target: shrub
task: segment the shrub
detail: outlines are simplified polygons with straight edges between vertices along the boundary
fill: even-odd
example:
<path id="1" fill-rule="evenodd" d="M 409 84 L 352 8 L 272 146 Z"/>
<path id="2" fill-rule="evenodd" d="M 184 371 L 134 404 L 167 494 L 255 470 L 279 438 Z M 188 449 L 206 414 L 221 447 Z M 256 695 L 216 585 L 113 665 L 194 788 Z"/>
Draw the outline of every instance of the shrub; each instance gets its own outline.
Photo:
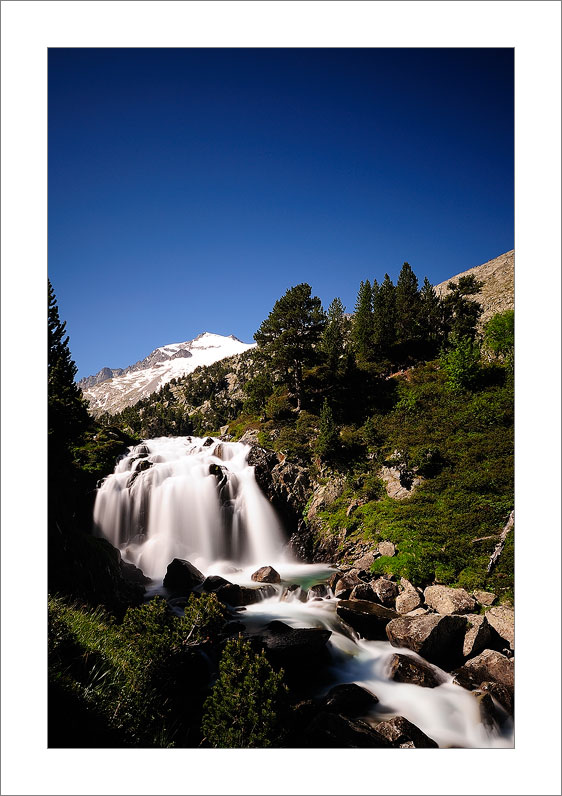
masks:
<path id="1" fill-rule="evenodd" d="M 259 748 L 279 746 L 283 736 L 282 722 L 286 705 L 286 687 L 283 682 L 283 672 L 275 673 L 263 652 L 255 655 L 248 641 L 238 638 L 227 642 L 220 661 L 218 678 L 205 704 L 202 726 L 206 741 L 215 748 Z"/>

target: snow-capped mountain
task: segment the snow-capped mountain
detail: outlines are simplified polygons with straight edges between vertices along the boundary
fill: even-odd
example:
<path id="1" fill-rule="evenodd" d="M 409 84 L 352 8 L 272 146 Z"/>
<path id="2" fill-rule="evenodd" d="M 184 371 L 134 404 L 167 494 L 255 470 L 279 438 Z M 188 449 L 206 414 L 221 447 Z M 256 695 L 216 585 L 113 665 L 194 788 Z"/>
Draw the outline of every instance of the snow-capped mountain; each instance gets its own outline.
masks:
<path id="1" fill-rule="evenodd" d="M 90 410 L 95 414 L 106 412 L 115 413 L 149 395 L 173 379 L 186 375 L 200 366 L 205 366 L 255 347 L 255 344 L 244 343 L 232 335 L 225 336 L 204 332 L 192 340 L 180 343 L 172 343 L 156 349 L 143 359 L 124 369 L 103 368 L 96 375 L 87 377 L 79 381 L 78 385 L 90 403 Z"/>

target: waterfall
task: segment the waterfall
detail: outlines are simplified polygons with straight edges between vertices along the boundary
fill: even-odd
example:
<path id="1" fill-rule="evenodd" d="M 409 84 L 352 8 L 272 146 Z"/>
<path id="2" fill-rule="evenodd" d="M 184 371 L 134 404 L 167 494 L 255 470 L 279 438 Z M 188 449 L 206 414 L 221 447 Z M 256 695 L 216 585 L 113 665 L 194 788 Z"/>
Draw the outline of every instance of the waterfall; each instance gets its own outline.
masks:
<path id="1" fill-rule="evenodd" d="M 151 578 L 162 579 L 172 558 L 186 558 L 205 572 L 223 562 L 245 566 L 269 564 L 283 560 L 284 534 L 274 511 L 254 479 L 254 468 L 246 464 L 250 447 L 241 443 L 227 443 L 214 438 L 163 437 L 146 441 L 130 450 L 118 463 L 113 474 L 104 480 L 97 494 L 94 510 L 94 529 L 120 550 L 124 559 L 138 566 Z"/>

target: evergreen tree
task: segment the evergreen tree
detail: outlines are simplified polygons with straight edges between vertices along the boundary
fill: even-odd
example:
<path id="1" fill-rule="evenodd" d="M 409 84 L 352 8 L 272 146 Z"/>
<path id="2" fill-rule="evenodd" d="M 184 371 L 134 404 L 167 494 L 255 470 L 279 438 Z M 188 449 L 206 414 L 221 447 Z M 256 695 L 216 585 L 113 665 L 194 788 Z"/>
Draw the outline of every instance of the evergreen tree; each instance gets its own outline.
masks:
<path id="1" fill-rule="evenodd" d="M 397 283 L 395 291 L 396 329 L 396 339 L 398 343 L 406 344 L 411 342 L 419 337 L 419 329 L 418 322 L 420 302 L 418 287 L 418 280 L 409 264 L 404 261 Z"/>
<path id="2" fill-rule="evenodd" d="M 287 689 L 283 682 L 283 672 L 275 673 L 263 652 L 257 655 L 253 653 L 249 642 L 239 638 L 227 642 L 220 661 L 218 678 L 205 704 L 202 728 L 206 741 L 214 748 L 262 748 L 280 746 L 283 736 L 283 718 Z"/>
<path id="3" fill-rule="evenodd" d="M 372 290 L 369 280 L 364 281 L 366 282 L 361 281 L 358 293 L 353 320 L 352 331 L 352 335 L 353 345 L 357 359 L 361 362 L 368 362 L 372 360 L 373 348 L 373 313 Z"/>
<path id="4" fill-rule="evenodd" d="M 315 349 L 325 324 L 325 317 L 319 298 L 311 296 L 311 287 L 304 283 L 289 289 L 275 304 L 273 309 L 254 336 L 261 352 L 268 360 L 273 370 L 278 371 L 283 382 L 294 389 L 297 400 L 297 409 L 300 410 L 303 397 L 303 369 L 314 361 Z"/>
<path id="5" fill-rule="evenodd" d="M 68 346 L 69 339 L 66 333 L 66 323 L 60 320 L 55 294 L 49 280 L 48 285 L 48 398 L 48 421 L 49 443 L 59 451 L 78 438 L 91 421 L 87 411 L 87 404 L 74 380 L 77 370 Z"/>
<path id="6" fill-rule="evenodd" d="M 384 355 L 388 354 L 390 347 L 394 344 L 396 337 L 396 310 L 395 287 L 387 272 L 378 290 L 375 303 L 374 314 L 375 323 L 373 339 L 379 354 Z"/>
<path id="7" fill-rule="evenodd" d="M 478 320 L 483 311 L 480 303 L 466 297 L 478 294 L 483 286 L 473 275 L 459 277 L 458 283 L 449 282 L 447 287 L 449 292 L 443 300 L 445 330 L 448 338 L 451 334 L 457 340 L 462 337 L 466 337 L 471 340 L 475 340 Z"/>
<path id="8" fill-rule="evenodd" d="M 512 353 L 514 348 L 514 310 L 508 310 L 504 312 L 497 313 L 489 319 L 484 328 L 484 344 L 496 357 L 503 358 L 509 357 Z"/>
<path id="9" fill-rule="evenodd" d="M 324 399 L 320 417 L 319 434 L 316 442 L 315 449 L 316 453 L 322 458 L 326 460 L 332 459 L 337 451 L 339 440 L 339 435 L 336 427 L 331 409 L 327 399 Z"/>
<path id="10" fill-rule="evenodd" d="M 419 314 L 418 319 L 420 334 L 422 341 L 435 344 L 441 341 L 442 333 L 442 309 L 441 302 L 434 288 L 426 276 L 420 292 Z"/>
<path id="11" fill-rule="evenodd" d="M 332 302 L 328 310 L 326 325 L 322 334 L 320 344 L 320 348 L 325 355 L 327 364 L 331 372 L 335 374 L 339 369 L 340 362 L 345 350 L 346 342 L 347 321 L 344 314 L 345 308 L 340 299 L 336 297 Z"/>

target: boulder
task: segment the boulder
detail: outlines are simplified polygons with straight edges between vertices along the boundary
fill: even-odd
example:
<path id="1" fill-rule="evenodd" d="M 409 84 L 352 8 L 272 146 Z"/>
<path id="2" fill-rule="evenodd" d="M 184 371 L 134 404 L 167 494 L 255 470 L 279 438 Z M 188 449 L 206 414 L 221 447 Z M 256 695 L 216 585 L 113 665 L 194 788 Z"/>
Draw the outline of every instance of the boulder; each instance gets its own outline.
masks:
<path id="1" fill-rule="evenodd" d="M 514 648 L 514 609 L 502 606 L 496 606 L 487 611 L 485 615 L 490 625 L 507 645 L 512 651 Z"/>
<path id="2" fill-rule="evenodd" d="M 398 586 L 392 581 L 386 578 L 377 578 L 372 584 L 372 587 L 377 596 L 380 603 L 386 606 L 393 606 L 398 593 Z"/>
<path id="3" fill-rule="evenodd" d="M 357 717 L 367 714 L 379 701 L 377 697 L 370 691 L 354 683 L 349 683 L 338 685 L 333 687 L 324 698 L 322 704 L 324 709 L 330 712 L 340 713 L 349 717 Z"/>
<path id="4" fill-rule="evenodd" d="M 395 555 L 396 550 L 395 546 L 392 542 L 388 541 L 383 541 L 378 544 L 378 551 L 381 556 L 386 556 L 391 557 Z"/>
<path id="5" fill-rule="evenodd" d="M 189 561 L 176 558 L 168 565 L 166 575 L 163 582 L 164 587 L 168 589 L 173 595 L 185 595 L 204 582 L 205 576 L 193 565 Z"/>
<path id="6" fill-rule="evenodd" d="M 418 593 L 419 593 L 419 591 L 410 581 L 403 577 L 400 577 L 400 581 L 399 581 L 401 589 L 408 591 L 414 591 Z"/>
<path id="7" fill-rule="evenodd" d="M 389 678 L 397 682 L 410 683 L 424 687 L 433 688 L 437 686 L 442 682 L 430 666 L 410 656 L 401 654 L 394 654 L 390 662 L 389 673 Z"/>
<path id="8" fill-rule="evenodd" d="M 358 576 L 353 570 L 351 570 L 338 579 L 334 588 L 334 596 L 341 599 L 345 599 L 349 597 L 354 587 L 363 583 Z"/>
<path id="9" fill-rule="evenodd" d="M 470 596 L 466 590 L 462 589 L 458 589 L 437 585 L 428 587 L 424 591 L 425 603 L 439 613 L 444 615 L 457 614 L 464 614 L 473 612 L 476 602 L 474 598 Z"/>
<path id="10" fill-rule="evenodd" d="M 251 575 L 251 579 L 254 581 L 266 583 L 280 583 L 281 579 L 279 573 L 275 569 L 270 566 L 264 566 L 259 569 Z"/>
<path id="11" fill-rule="evenodd" d="M 490 592 L 482 591 L 477 590 L 472 592 L 472 596 L 475 598 L 478 603 L 484 606 L 490 606 L 494 603 L 497 598 L 496 595 Z"/>
<path id="12" fill-rule="evenodd" d="M 512 691 L 514 687 L 514 661 L 496 651 L 487 649 L 477 656 L 469 660 L 453 673 L 458 683 L 467 688 L 479 687 L 482 682 L 489 681 L 499 683 Z"/>
<path id="13" fill-rule="evenodd" d="M 397 613 L 402 614 L 400 615 L 406 614 L 420 607 L 422 602 L 421 598 L 417 591 L 408 589 L 406 589 L 396 597 L 395 606 Z"/>
<path id="14" fill-rule="evenodd" d="M 299 585 L 295 584 L 291 584 L 283 593 L 280 600 L 288 602 L 296 599 L 302 602 L 307 602 L 307 593 L 303 591 Z"/>
<path id="15" fill-rule="evenodd" d="M 488 622 L 485 616 L 474 614 L 467 614 L 466 617 L 468 623 L 463 646 L 463 656 L 470 659 L 490 646 L 492 636 Z"/>
<path id="16" fill-rule="evenodd" d="M 465 617 L 457 616 L 443 616 L 432 614 L 427 614 L 422 616 L 403 616 L 389 622 L 386 627 L 386 633 L 391 645 L 398 647 L 405 647 L 414 651 L 427 660 L 445 669 L 458 664 L 463 659 L 462 651 L 467 622 Z"/>
<path id="17" fill-rule="evenodd" d="M 326 644 L 332 632 L 324 628 L 293 628 L 278 620 L 273 620 L 259 633 L 249 636 L 250 643 L 257 652 L 263 649 L 272 666 L 277 669 L 282 667 L 285 671 L 289 684 L 293 684 L 303 676 L 312 674 L 316 679 L 318 675 L 318 667 L 330 662 L 330 654 Z"/>
<path id="18" fill-rule="evenodd" d="M 354 562 L 354 567 L 360 570 L 364 570 L 368 571 L 371 567 L 374 562 L 376 557 L 379 557 L 373 552 L 368 552 Z"/>
<path id="19" fill-rule="evenodd" d="M 315 584 L 308 589 L 307 598 L 308 600 L 318 598 L 322 599 L 328 597 L 329 593 L 328 588 L 323 582 L 319 584 Z"/>
<path id="20" fill-rule="evenodd" d="M 376 728 L 377 732 L 385 737 L 394 747 L 403 748 L 438 748 L 438 744 L 405 718 L 401 716 L 398 716 L 386 721 L 379 723 Z"/>
<path id="21" fill-rule="evenodd" d="M 257 588 L 246 587 L 226 582 L 228 584 L 220 586 L 215 592 L 218 600 L 224 604 L 233 607 L 237 607 L 244 606 L 256 603 L 273 595 L 276 592 L 272 586 L 265 586 Z"/>
<path id="22" fill-rule="evenodd" d="M 497 682 L 485 681 L 480 684 L 479 689 L 482 692 L 490 693 L 510 715 L 513 715 L 513 694 L 511 690 L 504 685 Z"/>
<path id="23" fill-rule="evenodd" d="M 498 726 L 501 722 L 501 718 L 495 706 L 492 698 L 489 693 L 479 690 L 471 692 L 476 700 L 477 700 L 480 714 L 480 720 L 488 730 L 492 730 Z"/>
<path id="24" fill-rule="evenodd" d="M 409 616 L 421 616 L 426 615 L 430 613 L 428 609 L 421 607 L 409 611 L 404 615 Z"/>
<path id="25" fill-rule="evenodd" d="M 357 719 L 351 720 L 339 714 L 323 711 L 316 716 L 305 729 L 302 735 L 302 746 L 306 748 L 391 748 L 390 742 L 382 735 L 365 723 Z"/>
<path id="26" fill-rule="evenodd" d="M 203 447 L 207 447 L 213 444 L 214 444 L 214 440 L 210 437 L 207 437 L 203 443 L 202 444 Z"/>
<path id="27" fill-rule="evenodd" d="M 150 578 L 144 575 L 141 569 L 137 567 L 134 564 L 121 560 L 119 565 L 123 579 L 127 582 L 130 583 L 143 586 L 150 582 Z"/>
<path id="28" fill-rule="evenodd" d="M 349 596 L 349 599 L 354 600 L 364 600 L 373 602 L 377 602 L 378 598 L 371 583 L 360 583 L 354 587 Z"/>
<path id="29" fill-rule="evenodd" d="M 373 602 L 361 600 L 340 600 L 336 608 L 338 616 L 348 624 L 363 637 L 370 640 L 385 638 L 385 629 L 389 622 L 398 616 L 395 611 Z"/>
<path id="30" fill-rule="evenodd" d="M 224 578 L 216 575 L 206 577 L 200 588 L 202 592 L 209 593 L 213 592 L 215 593 L 221 588 L 225 586 L 232 586 L 233 584 Z"/>

